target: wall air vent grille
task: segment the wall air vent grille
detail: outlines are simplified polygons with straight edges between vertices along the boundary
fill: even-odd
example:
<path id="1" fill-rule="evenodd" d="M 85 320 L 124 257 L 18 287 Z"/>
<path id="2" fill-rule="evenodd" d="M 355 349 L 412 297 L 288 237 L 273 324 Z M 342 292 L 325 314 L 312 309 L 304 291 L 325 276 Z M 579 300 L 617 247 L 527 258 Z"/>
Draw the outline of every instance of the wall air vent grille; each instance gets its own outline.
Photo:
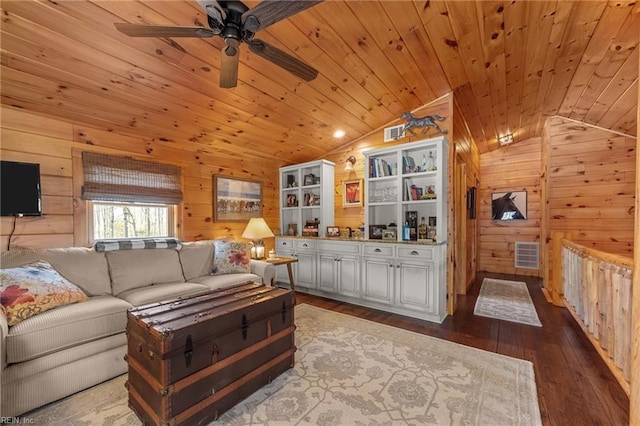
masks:
<path id="1" fill-rule="evenodd" d="M 404 128 L 405 126 L 401 124 L 396 126 L 390 127 L 384 129 L 384 142 L 392 142 L 398 139 L 406 137 L 405 136 Z"/>
<path id="2" fill-rule="evenodd" d="M 516 242 L 515 249 L 515 268 L 532 269 L 539 269 L 539 243 L 521 242 Z"/>

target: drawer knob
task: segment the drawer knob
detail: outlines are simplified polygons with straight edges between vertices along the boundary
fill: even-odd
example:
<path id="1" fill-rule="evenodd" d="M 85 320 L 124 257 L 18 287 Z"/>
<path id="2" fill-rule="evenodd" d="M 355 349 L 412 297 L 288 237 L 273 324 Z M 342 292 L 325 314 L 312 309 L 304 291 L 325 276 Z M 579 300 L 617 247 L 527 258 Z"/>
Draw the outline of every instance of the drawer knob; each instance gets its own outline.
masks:
<path id="1" fill-rule="evenodd" d="M 381 249 L 377 248 L 374 250 L 374 252 L 379 253 L 381 253 Z"/>
<path id="2" fill-rule="evenodd" d="M 307 247 L 309 246 L 305 243 L 304 242 L 303 247 Z"/>
<path id="3" fill-rule="evenodd" d="M 414 250 L 409 253 L 412 255 L 418 255 L 420 254 L 416 251 Z"/>

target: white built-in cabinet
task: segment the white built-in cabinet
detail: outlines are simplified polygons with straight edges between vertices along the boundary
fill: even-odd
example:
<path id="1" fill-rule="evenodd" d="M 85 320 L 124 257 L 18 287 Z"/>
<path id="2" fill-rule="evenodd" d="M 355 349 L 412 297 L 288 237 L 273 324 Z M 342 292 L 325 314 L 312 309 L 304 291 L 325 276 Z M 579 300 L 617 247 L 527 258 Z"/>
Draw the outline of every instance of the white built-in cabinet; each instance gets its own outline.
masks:
<path id="1" fill-rule="evenodd" d="M 365 240 L 353 240 L 325 238 L 326 227 L 334 224 L 334 163 L 322 160 L 280 168 L 280 223 L 282 235 L 276 238 L 277 255 L 297 257 L 298 261 L 292 265 L 296 290 L 435 322 L 442 322 L 446 316 L 447 190 L 447 166 L 448 144 L 444 136 L 365 152 Z M 408 212 L 418 216 L 418 226 L 422 217 L 435 222 L 435 235 L 419 241 L 403 241 L 402 227 Z M 379 229 L 391 223 L 398 224 L 397 235 L 394 240 L 382 240 L 369 233 L 372 225 Z M 306 221 L 319 220 L 319 234 L 316 238 L 301 236 Z M 278 268 L 277 277 L 278 282 L 288 283 L 289 279 L 286 268 Z M 290 224 L 297 232 L 289 233 Z"/>
<path id="2" fill-rule="evenodd" d="M 278 255 L 298 257 L 294 270 L 295 288 L 300 291 L 431 321 L 442 322 L 446 315 L 446 277 L 445 273 L 446 257 L 446 244 L 424 244 L 363 240 L 365 241 L 277 237 L 276 242 Z M 279 268 L 277 278 L 278 282 L 289 283 L 286 268 Z"/>
<path id="3" fill-rule="evenodd" d="M 407 219 L 407 215 L 410 211 L 417 216 L 419 226 L 422 217 L 427 225 L 430 220 L 435 223 L 435 238 L 428 238 L 429 242 L 445 243 L 447 238 L 447 170 L 448 142 L 443 136 L 365 152 L 365 238 L 375 238 L 371 233 L 372 227 L 380 228 L 393 223 L 397 225 L 397 241 L 403 241 L 402 228 Z"/>
<path id="4" fill-rule="evenodd" d="M 303 235 L 303 228 L 308 221 L 319 220 L 317 236 L 322 237 L 326 235 L 326 227 L 334 225 L 334 173 L 335 163 L 325 160 L 318 160 L 310 162 L 280 168 L 279 177 L 280 199 L 280 230 L 282 235 L 299 236 Z"/>

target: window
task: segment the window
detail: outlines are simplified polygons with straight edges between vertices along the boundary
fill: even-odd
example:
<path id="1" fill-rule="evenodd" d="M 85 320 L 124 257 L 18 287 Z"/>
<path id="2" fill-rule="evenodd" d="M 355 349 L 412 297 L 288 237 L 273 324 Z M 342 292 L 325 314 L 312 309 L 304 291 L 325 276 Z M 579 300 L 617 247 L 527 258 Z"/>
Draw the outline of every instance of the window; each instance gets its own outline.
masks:
<path id="1" fill-rule="evenodd" d="M 84 152 L 82 156 L 84 177 L 84 184 L 82 190 L 82 198 L 88 201 L 87 208 L 90 240 L 153 237 L 166 237 L 175 236 L 175 227 L 176 206 L 182 199 L 180 179 L 181 168 L 174 166 L 96 153 Z"/>
<path id="2" fill-rule="evenodd" d="M 92 228 L 90 234 L 94 240 L 107 239 L 161 237 L 169 237 L 174 236 L 173 215 L 174 206 L 166 205 L 152 205 L 91 202 L 90 213 Z"/>

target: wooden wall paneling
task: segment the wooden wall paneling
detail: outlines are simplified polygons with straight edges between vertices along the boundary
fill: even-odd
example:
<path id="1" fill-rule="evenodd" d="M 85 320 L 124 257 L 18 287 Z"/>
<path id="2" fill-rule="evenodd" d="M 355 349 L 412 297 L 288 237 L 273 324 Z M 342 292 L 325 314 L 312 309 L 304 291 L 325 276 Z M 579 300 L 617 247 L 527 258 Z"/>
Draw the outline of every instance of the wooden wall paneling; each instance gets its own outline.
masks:
<path id="1" fill-rule="evenodd" d="M 571 234 L 573 240 L 580 244 L 600 250 L 624 256 L 631 256 L 634 239 L 633 210 L 633 195 L 637 159 L 633 140 L 596 127 L 576 123 L 572 120 L 555 117 L 548 120 L 549 138 L 547 157 L 548 169 L 546 178 L 547 188 L 548 227 L 545 231 L 545 239 L 549 239 L 552 232 L 556 231 Z M 545 257 L 551 259 L 559 255 L 549 245 Z M 553 276 L 552 264 L 548 261 L 548 280 Z"/>
<path id="2" fill-rule="evenodd" d="M 462 197 L 462 204 L 455 212 L 454 217 L 463 220 L 465 235 L 456 235 L 455 242 L 458 251 L 465 253 L 455 260 L 457 267 L 465 269 L 466 282 L 455 284 L 457 294 L 466 294 L 468 287 L 474 282 L 477 270 L 478 236 L 478 219 L 470 219 L 467 207 L 467 191 L 472 187 L 479 188 L 479 152 L 477 144 L 472 137 L 467 123 L 458 104 L 458 99 L 452 96 L 453 126 L 451 138 L 455 148 L 455 157 L 459 165 L 465 168 L 465 181 L 457 188 L 460 192 Z M 479 209 L 476 204 L 476 214 Z"/>
<path id="3" fill-rule="evenodd" d="M 482 135 L 481 137 L 475 136 L 474 140 L 479 148 L 480 152 L 486 152 L 490 150 L 491 146 L 487 137 L 485 137 L 479 115 L 477 105 L 474 100 L 472 91 L 469 84 L 467 84 L 458 88 L 454 92 L 454 96 L 456 104 L 464 117 L 471 134 L 476 135 Z"/>
<path id="4" fill-rule="evenodd" d="M 542 270 L 530 270 L 515 267 L 514 256 L 515 242 L 541 242 L 540 235 L 541 218 L 540 195 L 541 190 L 540 175 L 542 165 L 541 161 L 541 138 L 533 138 L 522 142 L 480 155 L 480 184 L 478 190 L 478 213 L 479 233 L 478 268 L 483 271 L 538 276 L 542 275 Z M 527 220 L 495 221 L 491 220 L 491 193 L 506 191 L 527 191 Z M 514 158 L 514 162 L 506 162 L 505 158 Z M 503 176 L 510 176 L 510 180 L 505 180 Z"/>
<path id="5" fill-rule="evenodd" d="M 631 376 L 630 385 L 631 389 L 630 396 L 630 425 L 640 424 L 640 317 L 640 281 L 640 238 L 637 236 L 640 235 L 640 155 L 636 154 L 636 161 L 635 188 L 635 199 L 634 208 L 635 212 L 634 231 L 634 247 L 633 256 L 634 262 L 632 282 L 633 287 L 632 292 L 632 306 L 631 310 L 632 316 L 631 337 Z M 637 128 L 636 134 L 640 136 L 640 108 L 636 110 L 637 118 L 636 122 Z M 640 140 L 636 138 L 636 153 L 640 152 Z M 640 99 L 640 86 L 638 86 L 638 99 Z M 639 34 L 640 30 L 636 29 Z"/>

